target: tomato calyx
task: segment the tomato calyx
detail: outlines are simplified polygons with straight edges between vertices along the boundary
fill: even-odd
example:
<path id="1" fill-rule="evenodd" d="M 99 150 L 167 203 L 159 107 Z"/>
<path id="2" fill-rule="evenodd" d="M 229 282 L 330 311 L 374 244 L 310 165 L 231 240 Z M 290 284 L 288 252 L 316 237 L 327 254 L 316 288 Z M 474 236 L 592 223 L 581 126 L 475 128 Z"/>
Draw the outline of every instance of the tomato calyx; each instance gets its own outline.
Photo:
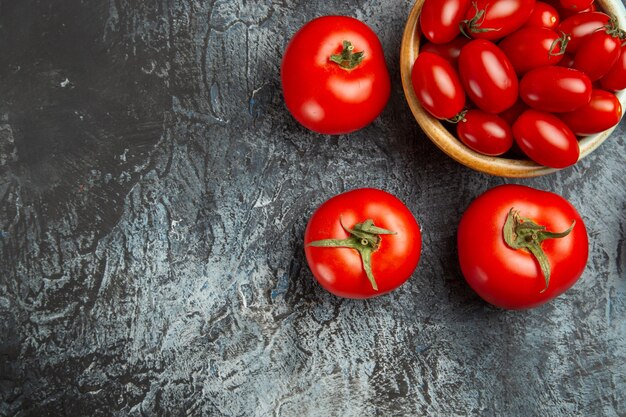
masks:
<path id="1" fill-rule="evenodd" d="M 570 38 L 565 32 L 561 31 L 561 36 L 553 41 L 550 47 L 548 54 L 550 56 L 555 56 L 564 55 L 566 51 L 566 48 L 570 40 Z M 555 52 L 557 47 L 559 47 L 558 52 Z"/>
<path id="2" fill-rule="evenodd" d="M 499 31 L 501 28 L 484 28 L 480 27 L 484 21 L 486 12 L 486 7 L 483 9 L 479 9 L 477 3 L 474 1 L 472 5 L 476 11 L 475 15 L 471 19 L 467 19 L 463 20 L 459 23 L 459 28 L 462 34 L 468 38 L 472 39 L 470 33 L 481 33 L 495 31 Z"/>
<path id="3" fill-rule="evenodd" d="M 512 207 L 507 216 L 503 229 L 503 236 L 506 243 L 511 249 L 523 249 L 528 251 L 535 257 L 541 268 L 545 281 L 545 288 L 540 292 L 546 292 L 550 281 L 551 269 L 549 261 L 541 246 L 542 242 L 547 239 L 560 238 L 566 237 L 573 229 L 576 223 L 575 219 L 569 228 L 562 232 L 551 232 L 547 231 L 545 226 L 537 224 L 532 220 L 521 216 L 519 212 Z"/>
<path id="4" fill-rule="evenodd" d="M 611 15 L 609 20 L 607 24 L 603 26 L 607 34 L 614 38 L 619 38 L 622 42 L 622 47 L 626 41 L 626 31 L 620 28 L 616 16 Z M 602 29 L 597 29 L 600 30 Z"/>
<path id="5" fill-rule="evenodd" d="M 342 44 L 342 51 L 338 54 L 334 54 L 330 55 L 329 60 L 337 64 L 342 68 L 347 70 L 351 70 L 358 66 L 362 61 L 364 57 L 364 51 L 354 52 L 354 47 L 350 41 L 344 40 Z"/>
<path id="6" fill-rule="evenodd" d="M 351 248 L 357 250 L 361 258 L 364 270 L 374 290 L 378 292 L 378 287 L 372 272 L 371 263 L 371 256 L 380 246 L 382 240 L 381 235 L 393 235 L 398 233 L 375 226 L 372 219 L 368 219 L 361 223 L 356 223 L 352 229 L 346 227 L 343 223 L 340 216 L 339 221 L 342 227 L 350 236 L 345 239 L 326 239 L 314 241 L 307 244 L 307 246 L 334 248 L 342 247 Z"/>
<path id="7" fill-rule="evenodd" d="M 452 118 L 446 119 L 444 120 L 450 123 L 455 124 L 465 121 L 466 121 L 465 117 L 468 111 L 468 109 L 464 109 L 461 111 L 456 115 Z"/>

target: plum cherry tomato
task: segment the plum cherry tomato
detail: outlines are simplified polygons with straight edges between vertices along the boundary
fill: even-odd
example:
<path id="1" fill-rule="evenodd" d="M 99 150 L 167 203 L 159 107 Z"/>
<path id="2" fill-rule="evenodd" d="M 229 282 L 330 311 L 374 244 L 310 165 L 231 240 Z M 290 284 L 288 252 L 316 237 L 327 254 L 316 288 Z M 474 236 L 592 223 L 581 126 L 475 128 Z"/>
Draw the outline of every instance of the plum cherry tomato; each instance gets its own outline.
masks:
<path id="1" fill-rule="evenodd" d="M 597 89 L 593 89 L 590 102 L 586 105 L 574 111 L 566 113 L 560 113 L 559 116 L 569 127 L 576 135 L 587 135 L 602 132 L 617 125 L 622 117 L 622 107 L 620 101 L 613 93 Z"/>
<path id="2" fill-rule="evenodd" d="M 465 107 L 465 94 L 458 75 L 450 63 L 445 59 L 433 53 L 427 52 L 419 54 L 414 64 L 412 71 L 412 83 L 415 93 L 421 104 L 430 114 L 439 119 L 452 119 Z"/>
<path id="3" fill-rule="evenodd" d="M 462 31 L 468 36 L 477 39 L 497 40 L 513 32 L 521 27 L 528 19 L 531 15 L 536 2 L 535 0 L 475 0 L 469 9 L 465 19 L 461 24 Z"/>
<path id="4" fill-rule="evenodd" d="M 313 213 L 306 227 L 304 238 L 306 259 L 315 278 L 326 290 L 340 297 L 353 298 L 368 298 L 388 293 L 406 282 L 417 267 L 421 249 L 421 234 L 419 225 L 409 210 L 399 199 L 384 191 L 366 188 L 351 191 L 335 196 L 324 203 Z"/>
<path id="5" fill-rule="evenodd" d="M 582 71 L 556 66 L 549 66 L 535 69 L 527 73 L 520 81 L 520 96 L 525 103 L 535 109 L 547 112 L 568 112 L 584 106 L 590 102 L 592 91 L 592 84 L 589 78 Z"/>
<path id="6" fill-rule="evenodd" d="M 420 53 L 427 52 L 434 53 L 446 59 L 454 68 L 458 68 L 458 59 L 462 47 L 469 43 L 470 39 L 464 36 L 459 36 L 449 42 L 441 44 L 437 44 L 430 42 L 425 42 L 420 49 Z"/>
<path id="7" fill-rule="evenodd" d="M 520 185 L 507 184 L 492 188 L 474 200 L 465 211 L 459 224 L 457 237 L 458 255 L 462 274 L 472 289 L 487 302 L 504 309 L 524 309 L 536 307 L 553 299 L 565 292 L 581 277 L 588 259 L 588 236 L 583 220 L 578 212 L 567 200 L 556 194 Z"/>
<path id="8" fill-rule="evenodd" d="M 460 34 L 459 24 L 464 18 L 471 4 L 471 0 L 426 0 L 423 5 L 419 19 L 421 31 L 428 40 L 437 44 L 446 43 L 452 40 Z"/>
<path id="9" fill-rule="evenodd" d="M 600 80 L 600 84 L 602 88 L 608 90 L 612 91 L 616 91 L 626 89 L 626 43 L 620 48 L 620 56 L 616 62 L 607 73 Z"/>
<path id="10" fill-rule="evenodd" d="M 577 11 L 582 11 L 590 7 L 592 4 L 594 0 L 559 0 L 561 6 L 565 9 Z"/>
<path id="11" fill-rule="evenodd" d="M 569 53 L 575 53 L 583 39 L 600 29 L 609 23 L 610 18 L 607 14 L 600 12 L 585 12 L 576 14 L 562 21 L 558 28 L 558 32 L 563 32 L 570 38 L 566 50 Z"/>
<path id="12" fill-rule="evenodd" d="M 579 145 L 573 132 L 561 119 L 550 113 L 536 111 L 531 109 L 524 112 L 515 122 L 512 127 L 513 135 L 517 144 L 528 157 L 539 164 L 558 169 L 567 167 L 577 163 L 579 156 Z"/>
<path id="13" fill-rule="evenodd" d="M 598 80 L 604 76 L 618 60 L 620 54 L 621 42 L 622 42 L 621 35 L 611 33 L 611 30 L 600 30 L 592 34 L 582 41 L 574 56 L 574 68 L 585 72 L 592 81 Z"/>
<path id="14" fill-rule="evenodd" d="M 499 113 L 514 105 L 518 97 L 518 80 L 513 67 L 504 53 L 495 44 L 486 40 L 478 39 L 470 42 L 462 49 L 459 58 L 459 70 L 462 82 L 469 97 L 476 106 L 489 113 Z"/>
<path id="15" fill-rule="evenodd" d="M 325 134 L 343 134 L 358 130 L 370 124 L 381 112 L 389 99 L 391 84 L 381 45 L 375 33 L 366 25 L 357 19 L 341 16 L 325 16 L 313 20 L 304 25 L 294 36 L 287 47 L 281 64 L 281 76 L 285 103 L 288 109 L 299 122 L 310 130 Z"/>
<path id="16" fill-rule="evenodd" d="M 533 10 L 528 20 L 524 23 L 523 27 L 541 27 L 549 29 L 556 29 L 560 22 L 560 18 L 557 10 L 548 3 L 537 1 Z"/>
<path id="17" fill-rule="evenodd" d="M 457 124 L 457 136 L 468 147 L 475 151 L 485 155 L 495 156 L 504 154 L 510 149 L 513 143 L 513 136 L 510 127 L 505 120 L 497 115 L 484 112 L 480 110 L 469 110 Z"/>
<path id="18" fill-rule="evenodd" d="M 518 30 L 504 38 L 498 45 L 510 61 L 518 75 L 522 75 L 528 71 L 539 67 L 558 64 L 562 58 L 568 41 L 566 35 L 558 33 L 550 29 L 538 27 L 529 27 Z"/>

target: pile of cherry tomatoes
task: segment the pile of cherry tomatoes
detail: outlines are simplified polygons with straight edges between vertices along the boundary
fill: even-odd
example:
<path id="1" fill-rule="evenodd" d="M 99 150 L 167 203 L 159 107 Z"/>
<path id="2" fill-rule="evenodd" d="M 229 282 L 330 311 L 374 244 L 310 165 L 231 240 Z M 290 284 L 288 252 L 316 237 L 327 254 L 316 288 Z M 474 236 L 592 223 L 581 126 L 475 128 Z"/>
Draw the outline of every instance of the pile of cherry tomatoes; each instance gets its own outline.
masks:
<path id="1" fill-rule="evenodd" d="M 425 0 L 420 16 L 419 24 L 424 40 L 412 71 L 413 87 L 422 107 L 436 118 L 456 123 L 456 136 L 469 148 L 486 155 L 523 155 L 540 164 L 555 168 L 563 168 L 575 164 L 579 157 L 578 137 L 598 133 L 617 125 L 622 115 L 621 103 L 613 92 L 626 88 L 626 33 L 619 28 L 614 17 L 596 9 L 592 0 Z"/>

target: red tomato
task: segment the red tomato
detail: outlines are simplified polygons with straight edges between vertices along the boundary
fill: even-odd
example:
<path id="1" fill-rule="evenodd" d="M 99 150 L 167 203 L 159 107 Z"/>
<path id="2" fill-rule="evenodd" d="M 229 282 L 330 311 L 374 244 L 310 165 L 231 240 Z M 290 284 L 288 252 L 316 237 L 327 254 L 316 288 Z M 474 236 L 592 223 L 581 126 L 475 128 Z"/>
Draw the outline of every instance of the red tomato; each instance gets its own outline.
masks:
<path id="1" fill-rule="evenodd" d="M 537 1 L 533 10 L 528 20 L 524 23 L 523 27 L 542 27 L 550 29 L 555 29 L 559 24 L 560 20 L 558 12 L 554 7 L 547 3 Z"/>
<path id="2" fill-rule="evenodd" d="M 431 42 L 427 42 L 422 45 L 419 53 L 428 52 L 434 53 L 446 59 L 454 68 L 458 68 L 458 59 L 462 47 L 469 43 L 470 39 L 464 36 L 459 36 L 452 41 L 442 44 L 436 44 Z"/>
<path id="3" fill-rule="evenodd" d="M 518 97 L 518 80 L 513 67 L 507 57 L 496 45 L 489 41 L 480 39 L 472 41 L 462 48 L 459 60 L 459 69 L 462 82 L 469 97 L 479 108 L 489 113 L 500 113 L 513 105 Z"/>
<path id="4" fill-rule="evenodd" d="M 513 136 L 510 127 L 505 120 L 496 115 L 484 112 L 480 110 L 469 110 L 464 116 L 462 120 L 457 123 L 457 136 L 464 144 L 473 150 L 482 154 L 493 156 L 501 155 L 507 152 L 511 147 L 513 143 Z"/>
<path id="5" fill-rule="evenodd" d="M 433 53 L 427 52 L 419 54 L 414 64 L 412 71 L 412 84 L 417 97 L 424 108 L 435 117 L 441 119 L 449 119 L 453 118 L 462 110 L 465 105 L 465 94 L 457 73 L 449 62 L 445 59 Z"/>
<path id="6" fill-rule="evenodd" d="M 550 29 L 538 27 L 527 27 L 514 32 L 503 39 L 498 45 L 499 47 L 506 55 L 515 69 L 517 74 L 521 75 L 532 69 L 540 67 L 559 63 L 563 57 L 567 40 L 566 35 L 560 35 L 556 32 Z"/>
<path id="7" fill-rule="evenodd" d="M 617 125 L 622 117 L 622 107 L 618 98 L 612 93 L 603 90 L 593 89 L 590 102 L 581 108 L 571 112 L 558 114 L 559 116 L 569 127 L 576 135 L 587 135 L 602 132 Z"/>
<path id="8" fill-rule="evenodd" d="M 514 105 L 502 112 L 497 114 L 507 122 L 509 126 L 512 126 L 519 116 L 525 111 L 530 108 L 519 98 Z"/>
<path id="9" fill-rule="evenodd" d="M 579 146 L 574 134 L 566 124 L 557 117 L 549 113 L 536 111 L 531 109 L 524 112 L 515 122 L 512 127 L 513 135 L 516 142 L 525 154 L 531 159 L 539 164 L 554 168 L 563 168 L 575 164 L 579 157 Z"/>
<path id="10" fill-rule="evenodd" d="M 351 298 L 367 298 L 388 293 L 407 281 L 417 266 L 420 257 L 421 245 L 421 234 L 419 225 L 407 207 L 398 199 L 392 195 L 381 190 L 364 188 L 351 191 L 335 196 L 321 205 L 312 215 L 306 228 L 304 237 L 306 258 L 313 275 L 324 288 L 337 296 Z"/>
<path id="11" fill-rule="evenodd" d="M 566 112 L 575 110 L 588 104 L 591 98 L 592 88 L 592 83 L 585 73 L 577 70 L 556 66 L 549 66 L 535 69 L 527 73 L 520 81 L 520 96 L 524 102 L 534 109 L 547 112 Z"/>
<path id="12" fill-rule="evenodd" d="M 607 73 L 600 79 L 600 83 L 601 87 L 607 90 L 616 91 L 621 90 L 626 88 L 626 43 L 620 48 L 620 56 L 616 62 Z"/>
<path id="13" fill-rule="evenodd" d="M 535 0 L 476 0 L 472 4 L 467 13 L 466 18 L 462 23 L 462 30 L 469 36 L 473 38 L 480 39 L 494 40 L 499 39 L 513 32 L 522 26 L 528 19 L 532 13 L 536 2 Z"/>
<path id="14" fill-rule="evenodd" d="M 574 56 L 574 68 L 585 72 L 592 81 L 596 81 L 604 76 L 618 60 L 620 54 L 621 38 L 614 36 L 605 30 L 601 30 L 592 34 L 583 41 L 580 45 Z"/>
<path id="15" fill-rule="evenodd" d="M 496 306 L 507 309 L 524 309 L 536 307 L 557 297 L 570 288 L 582 275 L 588 259 L 588 235 L 583 220 L 577 211 L 567 200 L 556 194 L 520 185 L 507 184 L 492 188 L 474 200 L 463 214 L 458 229 L 457 241 L 459 261 L 462 273 L 469 285 L 486 301 Z M 529 251 L 528 246 L 541 250 L 541 262 Z M 529 231 L 530 222 L 546 229 Z M 511 230 L 524 241 L 515 240 L 511 234 Z M 565 236 L 557 237 L 553 234 L 569 231 Z M 543 272 L 547 265 L 549 277 Z"/>
<path id="16" fill-rule="evenodd" d="M 287 47 L 281 64 L 281 76 L 285 102 L 288 109 L 301 124 L 314 131 L 325 134 L 342 134 L 359 130 L 372 122 L 381 112 L 387 103 L 390 93 L 390 80 L 381 45 L 376 35 L 368 26 L 356 19 L 342 16 L 325 16 L 310 21 L 297 32 Z"/>
<path id="17" fill-rule="evenodd" d="M 582 11 L 590 7 L 591 7 L 592 4 L 594 0 L 560 0 L 560 5 L 565 9 L 578 11 Z"/>
<path id="18" fill-rule="evenodd" d="M 419 19 L 421 31 L 427 39 L 436 44 L 446 43 L 452 40 L 460 34 L 460 30 L 459 25 L 464 18 L 471 3 L 471 0 L 426 0 L 421 10 Z"/>
<path id="19" fill-rule="evenodd" d="M 570 39 L 567 45 L 566 51 L 570 53 L 576 52 L 582 40 L 604 26 L 608 24 L 610 18 L 607 14 L 600 12 L 585 12 L 576 14 L 562 21 L 558 29 L 559 32 L 563 32 L 568 35 Z"/>

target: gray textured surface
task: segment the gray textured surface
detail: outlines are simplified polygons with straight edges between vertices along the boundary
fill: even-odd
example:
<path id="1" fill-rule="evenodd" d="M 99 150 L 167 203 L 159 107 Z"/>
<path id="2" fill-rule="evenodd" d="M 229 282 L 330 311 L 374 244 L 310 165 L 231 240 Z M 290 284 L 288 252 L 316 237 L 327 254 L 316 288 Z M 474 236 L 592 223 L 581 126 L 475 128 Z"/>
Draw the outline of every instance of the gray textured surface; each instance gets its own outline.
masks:
<path id="1" fill-rule="evenodd" d="M 455 228 L 462 211 L 476 195 L 506 180 L 475 173 L 449 160 L 424 137 L 413 120 L 402 93 L 398 69 L 399 41 L 411 1 L 293 2 L 161 0 L 62 1 L 0 0 L 0 416 L 200 416 L 365 416 L 426 415 L 449 416 L 626 416 L 626 199 L 624 122 L 599 150 L 573 168 L 543 178 L 514 181 L 563 194 L 580 210 L 590 231 L 590 263 L 581 280 L 568 293 L 542 308 L 525 312 L 502 312 L 483 303 L 463 282 L 455 257 Z M 288 115 L 281 100 L 279 66 L 282 50 L 297 28 L 313 17 L 333 13 L 351 15 L 366 21 L 380 36 L 393 79 L 392 99 L 381 117 L 365 130 L 346 137 L 323 137 L 304 130 Z M 408 283 L 390 295 L 367 301 L 338 300 L 315 284 L 303 258 L 302 237 L 307 218 L 320 203 L 338 192 L 363 186 L 383 187 L 405 201 L 424 227 L 424 250 L 419 268 Z"/>

